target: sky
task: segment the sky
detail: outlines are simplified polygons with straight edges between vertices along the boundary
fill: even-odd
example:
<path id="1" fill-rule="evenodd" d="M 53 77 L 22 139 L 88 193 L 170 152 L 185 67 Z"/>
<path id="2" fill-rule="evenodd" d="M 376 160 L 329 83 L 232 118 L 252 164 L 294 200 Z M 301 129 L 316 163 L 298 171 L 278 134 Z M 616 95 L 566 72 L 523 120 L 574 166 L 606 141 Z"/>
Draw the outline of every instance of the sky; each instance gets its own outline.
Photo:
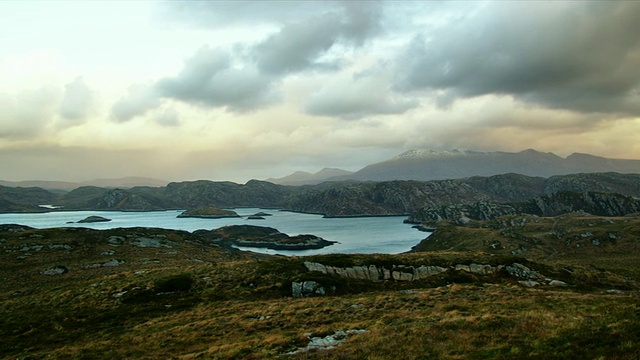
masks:
<path id="1" fill-rule="evenodd" d="M 521 151 L 530 148 L 563 156 L 578 152 L 616 158 L 640 159 L 640 1 L 495 1 L 115 1 L 4 1 L 0 2 L 0 168 L 0 180 L 51 180 L 72 181 L 139 176 L 175 181 L 203 179 L 243 182 L 332 167 L 353 171 L 412 149 L 502 151 Z"/>

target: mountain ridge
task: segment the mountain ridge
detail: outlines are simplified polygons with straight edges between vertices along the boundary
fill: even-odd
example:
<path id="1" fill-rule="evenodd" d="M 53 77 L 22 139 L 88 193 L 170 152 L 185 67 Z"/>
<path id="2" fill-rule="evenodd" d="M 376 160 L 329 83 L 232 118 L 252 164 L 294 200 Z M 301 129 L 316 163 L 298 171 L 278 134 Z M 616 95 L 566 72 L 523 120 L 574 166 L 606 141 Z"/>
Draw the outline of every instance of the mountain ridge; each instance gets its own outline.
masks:
<path id="1" fill-rule="evenodd" d="M 0 185 L 10 187 L 21 187 L 25 188 L 34 187 L 38 187 L 46 190 L 61 191 L 69 191 L 86 186 L 91 186 L 109 188 L 132 188 L 138 186 L 147 186 L 158 187 L 167 185 L 169 181 L 147 177 L 130 176 L 119 178 L 108 178 L 96 179 L 78 182 L 66 181 L 44 180 L 5 181 L 0 179 Z"/>
<path id="2" fill-rule="evenodd" d="M 393 158 L 368 165 L 352 174 L 326 180 L 388 181 L 395 180 L 410 180 L 423 181 L 467 178 L 474 176 L 490 176 L 513 173 L 529 176 L 548 177 L 568 174 L 601 172 L 640 173 L 640 160 L 606 158 L 589 154 L 575 153 L 563 158 L 551 152 L 541 152 L 533 149 L 529 149 L 518 152 L 507 152 L 499 151 L 487 152 L 455 149 L 448 151 L 438 151 L 422 149 L 414 149 L 405 152 Z"/>
<path id="3" fill-rule="evenodd" d="M 352 175 L 354 173 L 352 172 L 336 168 L 326 167 L 315 173 L 311 173 L 304 171 L 297 171 L 289 175 L 279 178 L 270 178 L 265 180 L 265 181 L 281 185 L 289 185 L 293 186 L 306 185 L 314 185 L 332 178 Z"/>

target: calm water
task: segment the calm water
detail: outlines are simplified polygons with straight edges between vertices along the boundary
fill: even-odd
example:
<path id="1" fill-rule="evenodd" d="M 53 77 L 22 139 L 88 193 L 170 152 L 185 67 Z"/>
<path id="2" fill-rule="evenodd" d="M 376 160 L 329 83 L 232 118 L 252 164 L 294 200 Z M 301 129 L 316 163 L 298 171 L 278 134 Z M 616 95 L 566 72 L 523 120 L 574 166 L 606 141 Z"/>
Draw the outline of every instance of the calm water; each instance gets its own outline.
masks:
<path id="1" fill-rule="evenodd" d="M 208 219 L 186 218 L 176 218 L 183 211 L 125 212 L 101 211 L 79 211 L 30 214 L 0 214 L 0 224 L 19 224 L 38 228 L 67 227 L 71 226 L 104 229 L 124 227 L 151 227 L 192 231 L 200 229 L 212 229 L 230 225 L 248 224 L 273 227 L 288 235 L 313 234 L 339 243 L 317 250 L 293 251 L 282 251 L 242 248 L 242 249 L 271 254 L 296 255 L 306 255 L 332 253 L 400 253 L 408 251 L 430 233 L 421 232 L 403 223 L 404 217 L 324 218 L 318 215 L 252 208 L 232 209 L 242 216 L 251 215 L 261 211 L 271 214 L 263 220 L 249 220 L 242 218 Z M 84 224 L 70 223 L 78 221 L 92 215 L 102 216 L 113 220 L 109 222 Z"/>

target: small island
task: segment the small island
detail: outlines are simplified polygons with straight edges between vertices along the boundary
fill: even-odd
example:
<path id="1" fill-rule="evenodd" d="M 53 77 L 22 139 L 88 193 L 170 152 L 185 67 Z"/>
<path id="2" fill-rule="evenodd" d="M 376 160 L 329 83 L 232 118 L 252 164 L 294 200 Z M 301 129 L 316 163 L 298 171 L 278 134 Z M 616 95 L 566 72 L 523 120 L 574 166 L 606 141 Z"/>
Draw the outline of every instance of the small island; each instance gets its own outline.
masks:
<path id="1" fill-rule="evenodd" d="M 259 212 L 257 213 L 251 216 L 261 217 L 270 216 L 272 216 L 272 214 L 264 212 Z"/>
<path id="2" fill-rule="evenodd" d="M 227 218 L 231 218 L 240 217 L 236 212 L 229 210 L 225 210 L 210 206 L 204 206 L 206 207 L 201 207 L 187 210 L 183 212 L 176 217 L 181 218 L 206 218 L 210 219 Z"/>
<path id="3" fill-rule="evenodd" d="M 231 225 L 212 230 L 198 230 L 194 233 L 214 243 L 224 246 L 237 246 L 242 247 L 265 248 L 275 250 L 301 250 L 320 249 L 332 245 L 337 242 L 326 240 L 317 236 L 307 234 L 292 236 L 280 232 L 276 229 L 269 227 L 265 227 L 250 225 Z"/>
<path id="4" fill-rule="evenodd" d="M 112 220 L 101 216 L 89 216 L 77 222 L 80 223 L 91 223 L 104 222 L 108 222 Z"/>

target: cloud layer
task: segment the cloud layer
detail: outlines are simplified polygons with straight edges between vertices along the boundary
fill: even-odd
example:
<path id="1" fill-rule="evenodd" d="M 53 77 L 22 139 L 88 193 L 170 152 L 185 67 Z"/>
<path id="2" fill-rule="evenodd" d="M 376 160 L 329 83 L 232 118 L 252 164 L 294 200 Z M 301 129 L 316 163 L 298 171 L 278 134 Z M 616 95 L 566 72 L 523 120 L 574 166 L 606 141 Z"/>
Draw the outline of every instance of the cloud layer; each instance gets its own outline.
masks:
<path id="1" fill-rule="evenodd" d="M 640 23 L 636 20 L 640 12 L 640 2 L 539 3 L 514 3 L 492 3 L 470 18 L 428 35 L 418 34 L 407 47 L 397 66 L 399 74 L 396 85 L 401 91 L 421 90 L 442 91 L 441 96 L 452 100 L 491 94 L 514 96 L 520 100 L 546 107 L 584 112 L 613 113 L 636 116 L 640 114 L 639 84 L 640 48 Z"/>
<path id="2" fill-rule="evenodd" d="M 0 52 L 0 153 L 11 154 L 14 179 L 38 172 L 29 161 L 37 149 L 47 148 L 57 164 L 78 165 L 77 152 L 61 149 L 84 149 L 103 158 L 132 151 L 138 165 L 121 166 L 105 160 L 120 176 L 131 175 L 144 168 L 150 176 L 173 179 L 198 177 L 236 179 L 277 176 L 296 170 L 316 171 L 325 165 L 353 170 L 412 148 L 464 148 L 515 151 L 530 148 L 567 155 L 575 151 L 622 158 L 640 158 L 640 147 L 633 135 L 640 133 L 640 7 L 639 2 L 346 2 L 295 2 L 218 1 L 212 2 L 145 2 L 129 8 L 115 38 L 94 8 L 71 3 L 66 10 L 48 14 L 62 25 L 66 18 L 86 28 L 65 27 L 24 29 L 23 23 L 46 24 L 42 15 L 22 3 L 0 3 L 0 11 L 11 15 L 0 27 L 0 32 L 18 34 Z M 162 170 L 139 166 L 147 154 L 163 153 Z M 100 8 L 113 13 L 126 10 L 116 3 Z M 81 162 L 88 178 L 97 167 Z M 59 169 L 58 178 L 70 173 Z"/>

